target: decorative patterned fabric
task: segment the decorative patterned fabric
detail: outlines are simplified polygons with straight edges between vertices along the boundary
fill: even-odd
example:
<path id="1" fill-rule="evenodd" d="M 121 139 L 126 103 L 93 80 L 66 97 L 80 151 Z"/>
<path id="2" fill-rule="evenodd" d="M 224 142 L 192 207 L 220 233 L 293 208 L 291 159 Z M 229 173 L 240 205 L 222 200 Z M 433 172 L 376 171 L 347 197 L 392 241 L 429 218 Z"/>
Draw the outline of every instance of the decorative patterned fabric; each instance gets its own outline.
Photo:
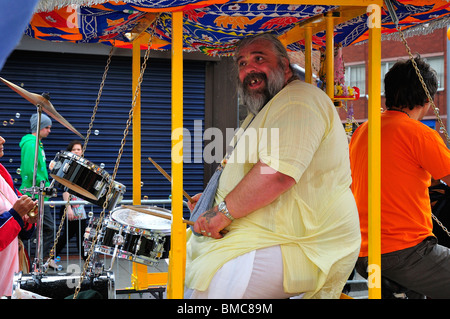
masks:
<path id="1" fill-rule="evenodd" d="M 237 41 L 249 35 L 264 32 L 272 32 L 278 35 L 285 33 L 304 20 L 337 8 L 336 6 L 321 5 L 254 4 L 225 0 L 135 0 L 113 1 L 89 0 L 42 0 L 26 31 L 27 36 L 48 41 L 68 41 L 78 43 L 103 43 L 123 47 L 131 47 L 131 43 L 125 35 L 133 30 L 148 12 L 162 12 L 156 23 L 156 37 L 162 41 L 156 41 L 152 48 L 166 50 L 170 50 L 171 34 L 171 11 L 183 10 L 184 21 L 183 28 L 184 46 L 187 51 L 200 51 L 210 55 L 231 55 Z M 432 1 L 418 0 L 399 0 L 392 1 L 402 29 L 412 33 L 429 33 L 437 27 L 447 26 L 450 16 L 450 4 L 445 0 Z M 362 42 L 368 39 L 368 18 L 370 12 L 335 26 L 335 42 L 346 46 Z M 385 6 L 381 10 L 382 35 L 386 37 L 395 36 L 396 29 L 387 10 Z M 315 48 L 325 45 L 325 32 L 320 32 L 313 36 L 313 44 Z M 304 49 L 301 41 L 288 46 L 288 49 L 295 51 Z M 67 3 L 78 4 L 68 6 Z"/>

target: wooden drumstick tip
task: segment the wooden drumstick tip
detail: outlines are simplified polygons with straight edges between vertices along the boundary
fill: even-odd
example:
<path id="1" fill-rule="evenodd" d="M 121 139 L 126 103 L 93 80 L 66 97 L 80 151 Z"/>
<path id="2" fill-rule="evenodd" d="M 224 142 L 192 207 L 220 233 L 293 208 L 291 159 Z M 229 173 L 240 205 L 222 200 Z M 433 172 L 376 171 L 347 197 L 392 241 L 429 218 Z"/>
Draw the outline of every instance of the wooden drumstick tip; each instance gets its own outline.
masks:
<path id="1" fill-rule="evenodd" d="M 157 217 L 163 218 L 168 220 L 172 220 L 172 215 L 168 215 L 152 211 L 144 209 L 139 207 L 126 205 L 121 205 L 121 207 L 126 209 L 133 210 L 139 212 Z M 182 219 L 182 222 L 192 226 L 194 225 L 194 222 L 188 220 Z"/>
<path id="2" fill-rule="evenodd" d="M 169 182 L 172 182 L 172 179 L 170 175 L 160 166 L 150 157 L 148 157 L 148 158 L 158 170 L 161 173 L 167 178 Z M 191 197 L 183 190 L 183 195 L 187 198 L 189 202 L 193 203 L 193 201 Z"/>

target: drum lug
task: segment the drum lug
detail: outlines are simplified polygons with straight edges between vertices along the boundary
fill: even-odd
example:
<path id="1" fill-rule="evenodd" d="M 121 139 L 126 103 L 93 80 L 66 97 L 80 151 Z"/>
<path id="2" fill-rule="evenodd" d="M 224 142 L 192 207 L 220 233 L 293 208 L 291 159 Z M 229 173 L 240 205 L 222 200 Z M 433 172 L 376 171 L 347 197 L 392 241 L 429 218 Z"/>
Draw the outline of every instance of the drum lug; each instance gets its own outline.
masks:
<path id="1" fill-rule="evenodd" d="M 71 165 L 69 164 L 71 163 L 64 163 L 64 165 L 62 169 L 64 173 L 67 173 L 68 172 Z"/>
<path id="2" fill-rule="evenodd" d="M 100 276 L 104 271 L 104 266 L 102 262 L 96 261 L 93 266 L 93 274 L 96 278 Z"/>
<path id="3" fill-rule="evenodd" d="M 96 190 L 100 190 L 102 188 L 103 184 L 103 180 L 99 181 L 96 181 L 95 186 L 94 184 L 94 189 Z M 104 195 L 104 190 L 103 190 L 100 196 L 101 197 L 105 196 Z"/>
<path id="4" fill-rule="evenodd" d="M 153 253 L 155 256 L 153 257 L 159 259 L 162 255 L 164 251 L 164 249 L 165 237 L 158 234 L 156 237 L 156 241 L 157 243 L 155 248 L 153 252 Z"/>
<path id="5" fill-rule="evenodd" d="M 135 257 L 136 255 L 136 254 L 140 249 L 141 244 L 142 240 L 143 232 L 144 231 L 141 230 L 137 231 L 138 236 L 139 235 L 138 241 L 137 239 L 136 247 L 134 253 Z"/>
<path id="6" fill-rule="evenodd" d="M 113 237 L 113 244 L 116 245 L 122 245 L 124 241 L 124 237 L 120 234 L 115 234 Z"/>

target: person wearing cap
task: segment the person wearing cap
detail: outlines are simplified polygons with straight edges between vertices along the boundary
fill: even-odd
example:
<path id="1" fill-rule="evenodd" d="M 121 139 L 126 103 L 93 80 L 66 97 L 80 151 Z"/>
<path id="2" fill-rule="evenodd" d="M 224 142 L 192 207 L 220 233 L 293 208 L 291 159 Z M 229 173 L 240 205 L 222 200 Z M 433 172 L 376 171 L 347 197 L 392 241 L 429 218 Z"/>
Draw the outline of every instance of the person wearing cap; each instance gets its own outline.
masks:
<path id="1" fill-rule="evenodd" d="M 19 144 L 21 151 L 21 162 L 20 171 L 22 182 L 20 188 L 21 192 L 30 196 L 32 195 L 28 192 L 23 191 L 23 189 L 31 188 L 33 183 L 33 178 L 35 154 L 36 136 L 38 132 L 37 126 L 38 118 L 36 113 L 30 117 L 30 125 L 31 133 L 24 135 Z M 41 118 L 39 130 L 39 144 L 37 161 L 36 186 L 39 186 L 41 181 L 45 181 L 45 187 L 50 186 L 46 162 L 46 158 L 42 141 L 45 138 L 51 133 L 52 120 L 46 114 L 41 114 Z M 53 244 L 54 228 L 53 217 L 49 206 L 46 205 L 44 210 L 43 223 L 43 255 L 47 256 Z M 48 198 L 44 198 L 44 200 L 48 200 Z"/>

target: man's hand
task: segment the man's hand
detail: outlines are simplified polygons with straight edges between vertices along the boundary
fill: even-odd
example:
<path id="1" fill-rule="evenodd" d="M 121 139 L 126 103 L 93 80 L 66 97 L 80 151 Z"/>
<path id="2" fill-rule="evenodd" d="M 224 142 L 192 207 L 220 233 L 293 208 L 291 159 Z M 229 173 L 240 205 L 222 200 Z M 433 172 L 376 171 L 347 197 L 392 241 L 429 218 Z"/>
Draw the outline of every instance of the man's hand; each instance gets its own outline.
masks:
<path id="1" fill-rule="evenodd" d="M 218 239 L 222 238 L 226 231 L 224 230 L 232 221 L 226 217 L 223 213 L 219 212 L 217 206 L 216 206 L 211 209 L 201 214 L 197 220 L 194 225 L 194 231 L 204 236 L 213 238 Z"/>
<path id="2" fill-rule="evenodd" d="M 196 205 L 202 194 L 203 193 L 199 193 L 197 194 L 192 197 L 191 196 L 192 202 L 190 201 L 188 201 L 187 204 L 188 207 L 191 212 L 193 211 Z"/>

